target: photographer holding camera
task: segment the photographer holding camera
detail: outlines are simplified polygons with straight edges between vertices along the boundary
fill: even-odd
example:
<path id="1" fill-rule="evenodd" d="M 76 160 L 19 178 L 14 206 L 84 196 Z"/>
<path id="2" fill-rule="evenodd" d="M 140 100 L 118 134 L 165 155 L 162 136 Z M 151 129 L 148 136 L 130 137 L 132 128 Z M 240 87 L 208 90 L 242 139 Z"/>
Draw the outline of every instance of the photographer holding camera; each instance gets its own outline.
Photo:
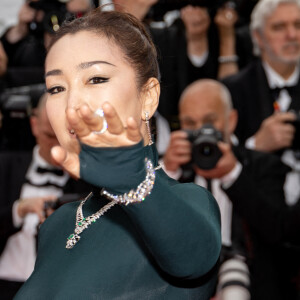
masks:
<path id="1" fill-rule="evenodd" d="M 0 39 L 8 59 L 7 70 L 5 79 L 7 86 L 11 87 L 44 82 L 44 62 L 46 53 L 46 49 L 50 42 L 54 33 L 57 31 L 63 21 L 69 18 L 80 16 L 93 7 L 91 0 L 70 0 L 66 1 L 54 0 L 25 0 L 19 11 L 17 24 L 7 29 Z"/>
<path id="2" fill-rule="evenodd" d="M 51 214 L 56 207 L 57 202 L 56 199 L 62 199 L 66 193 L 78 193 L 77 201 L 89 191 L 89 187 L 80 181 L 76 181 L 70 178 L 68 174 L 54 165 L 51 156 L 51 148 L 59 144 L 46 114 L 46 93 L 40 99 L 38 107 L 34 110 L 34 114 L 30 118 L 31 128 L 36 140 L 36 145 L 32 152 L 19 151 L 15 152 L 9 151 L 0 153 L 0 262 L 0 289 L 1 299 L 6 300 L 11 300 L 23 283 L 30 275 L 33 269 L 36 257 L 36 245 L 37 231 L 39 224 L 43 222 L 47 216 Z"/>
<path id="3" fill-rule="evenodd" d="M 163 158 L 164 168 L 168 175 L 182 182 L 194 182 L 209 189 L 213 194 L 220 206 L 222 227 L 222 241 L 225 251 L 229 250 L 234 254 L 241 254 L 248 258 L 247 262 L 250 270 L 251 284 L 251 299 L 294 299 L 295 287 L 291 287 L 289 268 L 283 249 L 286 242 L 291 242 L 290 232 L 294 231 L 293 239 L 297 239 L 296 229 L 290 230 L 295 224 L 288 228 L 291 213 L 285 202 L 283 188 L 286 175 L 290 169 L 280 161 L 277 156 L 245 149 L 232 143 L 233 135 L 238 118 L 237 113 L 232 107 L 230 95 L 226 87 L 217 81 L 207 79 L 197 81 L 188 86 L 182 94 L 179 105 L 179 114 L 182 130 L 172 132 L 169 146 Z M 242 281 L 241 285 L 247 285 L 247 280 L 238 277 L 236 281 Z M 294 217 L 298 213 L 293 211 Z"/>

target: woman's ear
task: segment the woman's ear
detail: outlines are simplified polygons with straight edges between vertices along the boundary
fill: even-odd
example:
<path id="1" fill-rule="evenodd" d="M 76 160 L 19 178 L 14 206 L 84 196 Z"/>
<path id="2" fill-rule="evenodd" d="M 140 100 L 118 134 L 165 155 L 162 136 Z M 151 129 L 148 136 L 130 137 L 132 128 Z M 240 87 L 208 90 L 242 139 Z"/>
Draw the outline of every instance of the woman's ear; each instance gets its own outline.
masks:
<path id="1" fill-rule="evenodd" d="M 145 112 L 148 112 L 149 116 L 149 118 L 151 118 L 155 112 L 158 106 L 159 102 L 160 90 L 160 86 L 159 82 L 156 78 L 152 77 L 147 82 L 144 89 L 143 95 L 142 114 L 141 118 L 145 121 Z"/>

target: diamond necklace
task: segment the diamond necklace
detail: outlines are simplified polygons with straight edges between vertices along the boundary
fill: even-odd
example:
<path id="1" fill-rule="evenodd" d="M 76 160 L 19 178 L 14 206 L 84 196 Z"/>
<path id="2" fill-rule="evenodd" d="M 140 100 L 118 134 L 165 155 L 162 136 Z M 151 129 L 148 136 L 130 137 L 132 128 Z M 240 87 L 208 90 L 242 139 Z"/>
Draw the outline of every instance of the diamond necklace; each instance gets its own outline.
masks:
<path id="1" fill-rule="evenodd" d="M 118 195 L 113 195 L 102 189 L 100 194 L 105 196 L 111 200 L 110 202 L 95 213 L 85 218 L 83 217 L 82 207 L 87 200 L 92 196 L 92 192 L 80 203 L 77 209 L 76 216 L 75 230 L 67 239 L 66 248 L 69 249 L 73 248 L 76 243 L 80 240 L 80 234 L 99 218 L 107 211 L 116 204 L 126 204 L 143 201 L 148 194 L 150 194 L 154 184 L 155 176 L 155 170 L 161 169 L 161 165 L 159 165 L 153 169 L 152 162 L 146 158 L 146 166 L 147 172 L 145 180 L 138 186 L 136 190 L 132 190 L 128 193 L 126 193 L 122 196 Z"/>
<path id="2" fill-rule="evenodd" d="M 107 204 L 95 213 L 85 218 L 84 218 L 82 210 L 82 207 L 86 201 L 90 198 L 93 193 L 91 192 L 80 204 L 77 209 L 76 216 L 76 221 L 74 233 L 71 234 L 67 239 L 66 248 L 69 249 L 73 248 L 76 243 L 80 240 L 80 234 L 86 229 L 93 223 L 95 223 L 97 219 L 98 219 L 107 211 L 116 204 L 117 204 L 117 201 L 112 201 Z"/>

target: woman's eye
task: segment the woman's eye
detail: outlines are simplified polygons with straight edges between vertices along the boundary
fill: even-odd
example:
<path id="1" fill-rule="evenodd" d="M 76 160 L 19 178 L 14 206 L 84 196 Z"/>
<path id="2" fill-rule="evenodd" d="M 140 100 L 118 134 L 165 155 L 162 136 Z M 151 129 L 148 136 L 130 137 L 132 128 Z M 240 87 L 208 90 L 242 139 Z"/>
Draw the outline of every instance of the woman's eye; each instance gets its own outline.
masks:
<path id="1" fill-rule="evenodd" d="M 100 77 L 94 77 L 90 79 L 89 82 L 89 83 L 93 84 L 97 84 L 104 83 L 108 81 L 108 78 Z"/>
<path id="2" fill-rule="evenodd" d="M 49 93 L 51 95 L 59 93 L 65 90 L 64 89 L 64 88 L 60 86 L 56 86 L 58 87 L 54 87 L 47 89 L 47 93 Z"/>

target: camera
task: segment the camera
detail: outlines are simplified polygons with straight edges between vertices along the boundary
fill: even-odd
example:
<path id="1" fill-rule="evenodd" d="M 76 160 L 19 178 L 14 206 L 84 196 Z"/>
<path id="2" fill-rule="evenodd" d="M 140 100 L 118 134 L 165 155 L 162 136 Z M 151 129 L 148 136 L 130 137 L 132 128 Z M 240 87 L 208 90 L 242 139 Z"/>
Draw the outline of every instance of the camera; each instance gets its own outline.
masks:
<path id="1" fill-rule="evenodd" d="M 10 118 L 17 118 L 21 119 L 30 116 L 32 108 L 36 107 L 40 98 L 46 89 L 44 83 L 39 84 L 34 84 L 26 86 L 15 87 L 11 88 L 6 88 L 0 95 L 0 109 L 4 115 Z"/>
<path id="2" fill-rule="evenodd" d="M 223 140 L 222 133 L 214 128 L 211 124 L 204 124 L 200 129 L 196 130 L 185 130 L 188 134 L 188 139 L 192 144 L 192 162 L 196 164 L 198 168 L 202 169 L 207 170 L 214 168 L 219 160 L 222 156 L 222 153 L 217 144 L 218 142 Z"/>
<path id="3" fill-rule="evenodd" d="M 66 1 L 60 0 L 40 0 L 38 1 L 30 1 L 29 6 L 37 10 L 42 10 L 45 14 L 41 22 L 36 22 L 34 21 L 29 24 L 29 28 L 34 34 L 39 35 L 43 33 L 44 31 L 48 32 L 52 34 L 56 32 L 64 21 L 72 19 L 73 15 L 67 11 L 66 6 Z"/>
<path id="4" fill-rule="evenodd" d="M 296 158 L 299 159 L 300 159 L 300 112 L 290 111 L 292 112 L 296 115 L 296 119 L 293 121 L 287 122 L 291 124 L 295 127 L 295 132 L 292 144 L 290 148 L 291 149 L 295 151 Z"/>
<path id="5" fill-rule="evenodd" d="M 161 0 L 156 3 L 156 5 L 155 3 L 151 9 L 149 14 L 152 19 L 156 21 L 161 21 L 166 13 L 173 10 L 179 10 L 184 7 L 190 5 L 194 6 L 205 7 L 213 14 L 213 12 L 217 10 L 218 8 L 223 6 L 225 5 L 229 5 L 233 8 L 234 8 L 238 5 L 240 0 L 213 0 L 215 1 L 207 0 Z"/>
<path id="6" fill-rule="evenodd" d="M 27 150 L 31 150 L 36 143 L 35 138 L 32 133 L 29 119 L 32 113 L 32 111 L 37 105 L 40 98 L 45 91 L 45 84 L 36 84 L 4 89 L 0 96 L 0 110 L 3 117 L 0 138 L 0 150 L 4 149 L 7 151 L 8 149 L 16 151 L 20 150 L 24 151 Z"/>

